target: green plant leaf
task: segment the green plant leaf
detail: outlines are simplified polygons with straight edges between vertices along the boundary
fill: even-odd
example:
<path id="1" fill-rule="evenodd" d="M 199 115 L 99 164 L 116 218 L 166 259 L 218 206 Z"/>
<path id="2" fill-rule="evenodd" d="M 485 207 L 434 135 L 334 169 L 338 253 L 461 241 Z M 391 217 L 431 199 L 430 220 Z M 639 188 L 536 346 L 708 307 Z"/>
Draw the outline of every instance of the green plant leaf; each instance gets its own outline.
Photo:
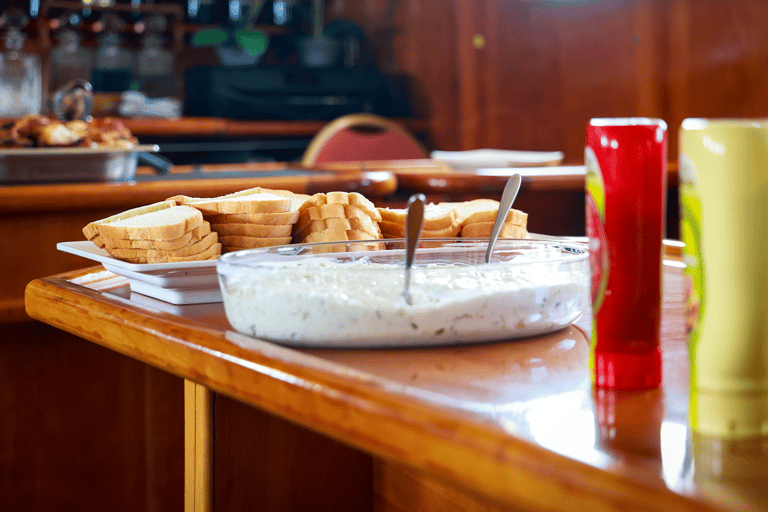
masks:
<path id="1" fill-rule="evenodd" d="M 219 45 L 225 42 L 229 37 L 228 33 L 224 30 L 213 28 L 203 29 L 195 33 L 192 38 L 192 45 L 196 47 L 203 47 Z"/>
<path id="2" fill-rule="evenodd" d="M 265 51 L 267 47 L 268 39 L 266 35 L 261 31 L 249 28 L 244 28 L 235 31 L 235 38 L 242 49 L 252 56 L 259 55 Z"/>

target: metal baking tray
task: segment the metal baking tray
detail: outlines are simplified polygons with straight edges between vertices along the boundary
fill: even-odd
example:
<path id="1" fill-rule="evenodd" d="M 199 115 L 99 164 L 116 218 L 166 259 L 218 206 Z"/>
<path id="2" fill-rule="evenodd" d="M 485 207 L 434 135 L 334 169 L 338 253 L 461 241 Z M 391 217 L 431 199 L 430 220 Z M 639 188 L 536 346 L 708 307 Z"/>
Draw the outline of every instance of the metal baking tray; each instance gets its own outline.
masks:
<path id="1" fill-rule="evenodd" d="M 134 180 L 139 155 L 154 156 L 148 154 L 160 150 L 157 145 L 138 145 L 131 148 L 91 148 L 69 147 L 33 148 L 0 148 L 0 184 L 27 183 L 101 182 L 121 182 Z"/>

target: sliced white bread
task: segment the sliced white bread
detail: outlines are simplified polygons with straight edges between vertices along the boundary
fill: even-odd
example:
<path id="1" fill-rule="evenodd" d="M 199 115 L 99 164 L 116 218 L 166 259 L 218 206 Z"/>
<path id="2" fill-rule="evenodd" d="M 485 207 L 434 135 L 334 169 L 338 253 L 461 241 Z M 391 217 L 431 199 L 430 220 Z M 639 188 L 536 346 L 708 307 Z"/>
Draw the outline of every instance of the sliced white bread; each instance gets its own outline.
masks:
<path id="1" fill-rule="evenodd" d="M 109 217 L 91 222 L 82 229 L 86 239 L 93 241 L 100 247 L 104 246 L 103 241 L 99 234 L 98 226 L 111 223 L 149 213 L 170 208 L 176 206 L 175 202 L 171 200 L 159 202 L 131 209 Z"/>
<path id="2" fill-rule="evenodd" d="M 175 250 L 194 243 L 211 233 L 211 224 L 205 220 L 201 226 L 187 232 L 179 238 L 168 240 L 140 240 L 101 238 L 106 249 L 113 248 L 136 249 L 159 250 Z"/>
<path id="3" fill-rule="evenodd" d="M 378 222 L 381 220 L 381 216 L 374 204 L 369 200 L 360 194 L 355 192 L 332 192 L 328 193 L 319 193 L 312 196 L 299 207 L 299 211 L 303 211 L 309 208 L 334 204 L 355 206 L 365 211 L 370 217 Z"/>
<path id="4" fill-rule="evenodd" d="M 206 215 L 215 214 L 244 214 L 267 213 L 290 212 L 293 204 L 291 198 L 265 192 L 255 194 L 232 197 L 226 197 L 185 201 L 182 204 L 196 208 Z"/>
<path id="5" fill-rule="evenodd" d="M 182 247 L 177 249 L 169 250 L 127 248 L 106 248 L 107 252 L 111 255 L 119 259 L 126 260 L 138 260 L 142 259 L 148 262 L 158 262 L 165 261 L 170 257 L 186 257 L 196 255 L 205 251 L 218 242 L 218 236 L 216 232 L 211 232 L 197 242 Z"/>
<path id="6" fill-rule="evenodd" d="M 424 209 L 424 214 L 423 229 L 429 231 L 445 229 L 454 224 L 456 219 L 456 209 L 452 206 L 447 206 L 442 204 L 428 203 Z M 405 209 L 378 208 L 382 221 L 403 226 L 405 225 L 407 210 Z"/>
<path id="7" fill-rule="evenodd" d="M 364 231 L 352 229 L 348 230 L 327 229 L 321 231 L 310 233 L 300 242 L 303 243 L 339 242 L 347 241 L 372 240 L 370 235 Z"/>
<path id="8" fill-rule="evenodd" d="M 422 229 L 421 238 L 435 238 L 454 237 L 458 235 L 461 227 L 455 222 L 446 227 L 439 229 Z M 404 224 L 390 222 L 382 220 L 379 224 L 382 234 L 388 238 L 404 238 L 405 228 Z"/>
<path id="9" fill-rule="evenodd" d="M 301 230 L 293 229 L 293 239 L 298 242 L 306 238 L 308 234 L 325 230 L 359 230 L 368 234 L 371 239 L 381 239 L 381 233 L 378 223 L 366 216 L 354 217 L 350 219 L 344 218 L 331 218 L 311 221 L 305 225 Z"/>
<path id="10" fill-rule="evenodd" d="M 147 258 L 146 260 L 143 258 L 127 258 L 124 260 L 133 263 L 158 263 L 181 262 L 196 261 L 217 259 L 222 253 L 222 243 L 215 243 L 204 251 L 193 255 L 187 256 L 160 255 L 155 258 Z"/>
<path id="11" fill-rule="evenodd" d="M 241 224 L 280 225 L 294 225 L 299 218 L 299 211 L 295 210 L 290 212 L 268 213 L 238 214 L 204 214 L 204 218 L 214 224 L 226 224 L 230 223 Z"/>
<path id="12" fill-rule="evenodd" d="M 494 210 L 483 210 L 472 213 L 463 220 L 462 225 L 480 222 L 495 222 L 496 214 L 497 216 L 498 206 Z M 527 226 L 527 214 L 519 210 L 514 209 L 510 209 L 505 220 L 505 224 L 510 224 L 525 227 Z"/>
<path id="13" fill-rule="evenodd" d="M 495 222 L 478 222 L 465 225 L 460 232 L 461 237 L 474 238 L 486 238 L 490 237 L 494 223 Z M 498 235 L 503 238 L 527 238 L 527 231 L 525 227 L 520 226 L 507 223 L 503 223 L 501 229 Z"/>
<path id="14" fill-rule="evenodd" d="M 231 235 L 227 236 L 220 236 L 219 239 L 222 244 L 224 252 L 229 252 L 234 250 L 238 250 L 254 248 L 267 247 L 290 244 L 291 240 L 291 236 L 283 237 L 264 238 L 262 237 L 254 237 L 235 235 Z"/>
<path id="15" fill-rule="evenodd" d="M 248 223 L 218 223 L 212 225 L 212 229 L 222 236 L 244 236 L 266 238 L 286 237 L 291 235 L 293 225 L 267 225 Z"/>
<path id="16" fill-rule="evenodd" d="M 297 210 L 310 196 L 302 194 L 296 194 L 287 190 L 271 189 L 256 187 L 213 198 L 195 198 L 183 195 L 174 196 L 168 199 L 177 203 L 198 207 L 205 215 L 224 214 L 245 214 L 289 212 Z"/>
<path id="17" fill-rule="evenodd" d="M 171 206 L 122 217 L 115 220 L 97 221 L 95 225 L 98 234 L 105 238 L 139 240 L 172 240 L 181 237 L 186 233 L 201 226 L 204 221 L 201 212 L 195 208 L 187 206 Z"/>
<path id="18" fill-rule="evenodd" d="M 312 221 L 329 219 L 333 218 L 348 219 L 358 218 L 364 220 L 370 220 L 374 222 L 379 222 L 369 212 L 362 208 L 352 205 L 332 203 L 316 206 L 305 206 L 301 211 L 299 217 L 295 223 L 294 230 L 302 230 Z"/>
<path id="19" fill-rule="evenodd" d="M 456 212 L 456 219 L 459 223 L 463 223 L 468 217 L 474 213 L 481 211 L 497 211 L 499 206 L 499 202 L 491 199 L 477 199 L 459 202 L 449 202 L 441 203 L 445 206 L 454 208 Z"/>
<path id="20" fill-rule="evenodd" d="M 348 230 L 340 230 L 328 229 L 311 233 L 300 243 L 319 244 L 329 242 L 339 242 L 337 243 L 328 243 L 324 245 L 319 245 L 310 249 L 315 253 L 355 252 L 358 251 L 383 250 L 385 246 L 380 242 L 368 242 L 349 244 L 350 241 L 361 241 L 372 240 L 369 234 L 363 231 L 354 229 Z"/>

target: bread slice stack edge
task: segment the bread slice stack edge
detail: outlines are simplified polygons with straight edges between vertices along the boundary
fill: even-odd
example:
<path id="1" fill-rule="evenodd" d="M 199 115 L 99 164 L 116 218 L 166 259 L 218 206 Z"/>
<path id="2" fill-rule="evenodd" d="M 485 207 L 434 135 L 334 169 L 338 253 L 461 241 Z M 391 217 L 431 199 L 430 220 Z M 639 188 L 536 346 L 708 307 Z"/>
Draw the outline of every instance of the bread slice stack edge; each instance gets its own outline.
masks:
<path id="1" fill-rule="evenodd" d="M 168 199 L 177 203 L 198 209 L 205 220 L 210 223 L 211 230 L 217 233 L 222 246 L 223 253 L 241 250 L 291 244 L 293 227 L 299 217 L 299 208 L 310 196 L 282 190 L 274 190 L 257 187 L 214 198 L 196 198 L 180 195 Z"/>
<path id="2" fill-rule="evenodd" d="M 422 238 L 439 238 L 454 237 L 458 235 L 460 226 L 456 219 L 456 211 L 454 207 L 431 203 L 425 206 L 422 233 Z M 405 228 L 407 209 L 401 209 L 379 208 L 378 210 L 382 218 L 380 226 L 384 238 L 405 238 Z"/>
<path id="3" fill-rule="evenodd" d="M 175 201 L 164 201 L 134 209 L 90 223 L 83 228 L 84 236 L 116 258 L 131 263 L 147 264 L 215 259 L 221 254 L 222 246 L 219 242 L 217 233 L 212 231 L 209 223 L 204 220 L 201 212 L 195 208 L 176 204 Z"/>
<path id="4" fill-rule="evenodd" d="M 478 199 L 462 202 L 448 202 L 436 204 L 432 203 L 425 205 L 421 238 L 449 238 L 456 237 L 489 238 L 499 207 L 499 202 L 491 199 Z M 384 238 L 405 238 L 406 209 L 377 208 L 381 216 L 380 227 Z M 511 238 L 527 238 L 527 214 L 519 210 L 511 209 L 505 220 L 500 233 L 500 237 Z"/>
<path id="5" fill-rule="evenodd" d="M 459 236 L 467 238 L 489 238 L 499 209 L 499 201 L 487 199 L 477 199 L 458 203 L 446 203 L 455 207 L 457 215 L 457 221 L 460 227 Z M 528 237 L 527 226 L 527 213 L 511 208 L 503 223 L 499 236 L 503 238 L 524 238 Z"/>
<path id="6" fill-rule="evenodd" d="M 376 240 L 404 238 L 406 209 L 378 208 L 361 194 L 354 192 L 334 192 L 305 195 L 287 191 L 257 187 L 213 198 L 198 198 L 179 195 L 90 223 L 82 229 L 85 237 L 117 259 L 133 263 L 158 263 L 215 259 L 225 252 L 300 243 L 326 243 L 315 252 L 330 252 L 384 249 L 384 244 Z M 431 203 L 425 206 L 422 238 L 489 238 L 500 203 L 489 198 L 460 202 Z M 499 233 L 502 238 L 527 238 L 527 213 L 511 208 Z"/>
<path id="7" fill-rule="evenodd" d="M 382 235 L 379 225 L 381 217 L 373 203 L 359 193 L 353 192 L 331 192 L 312 195 L 299 209 L 299 216 L 292 233 L 293 243 L 313 243 L 382 240 Z M 382 249 L 384 247 L 379 243 L 371 244 L 342 244 L 325 246 L 316 250 L 320 251 L 333 252 Z"/>

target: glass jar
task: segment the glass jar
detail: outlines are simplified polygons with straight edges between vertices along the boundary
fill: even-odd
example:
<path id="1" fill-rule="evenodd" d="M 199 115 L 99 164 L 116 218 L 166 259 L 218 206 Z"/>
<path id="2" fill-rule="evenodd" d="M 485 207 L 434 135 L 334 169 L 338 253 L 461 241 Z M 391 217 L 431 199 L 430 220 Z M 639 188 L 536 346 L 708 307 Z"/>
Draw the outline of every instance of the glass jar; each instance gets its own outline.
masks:
<path id="1" fill-rule="evenodd" d="M 92 50 L 80 46 L 81 35 L 73 29 L 68 27 L 60 31 L 58 44 L 51 51 L 51 90 L 56 90 L 75 79 L 90 79 L 93 68 L 94 55 Z"/>
<path id="2" fill-rule="evenodd" d="M 22 51 L 26 36 L 22 30 L 30 20 L 23 11 L 19 9 L 12 8 L 7 10 L 2 16 L 3 25 L 7 26 L 3 39 L 4 49 L 0 57 L 0 116 L 9 117 L 16 117 L 40 113 L 42 104 L 42 80 L 40 60 L 37 54 L 26 53 Z"/>
<path id="3" fill-rule="evenodd" d="M 147 22 L 147 31 L 141 40 L 141 48 L 138 53 L 137 57 L 136 80 L 139 86 L 139 90 L 150 97 L 162 97 L 173 96 L 176 92 L 175 55 L 164 47 L 164 39 L 162 35 L 166 25 L 165 18 L 161 17 L 152 17 Z"/>
<path id="4" fill-rule="evenodd" d="M 91 81 L 95 92 L 121 92 L 129 90 L 133 78 L 134 56 L 132 52 L 122 46 L 122 41 L 119 33 L 125 23 L 116 16 L 110 14 L 105 16 L 104 25 L 107 31 L 96 50 L 94 68 Z"/>

